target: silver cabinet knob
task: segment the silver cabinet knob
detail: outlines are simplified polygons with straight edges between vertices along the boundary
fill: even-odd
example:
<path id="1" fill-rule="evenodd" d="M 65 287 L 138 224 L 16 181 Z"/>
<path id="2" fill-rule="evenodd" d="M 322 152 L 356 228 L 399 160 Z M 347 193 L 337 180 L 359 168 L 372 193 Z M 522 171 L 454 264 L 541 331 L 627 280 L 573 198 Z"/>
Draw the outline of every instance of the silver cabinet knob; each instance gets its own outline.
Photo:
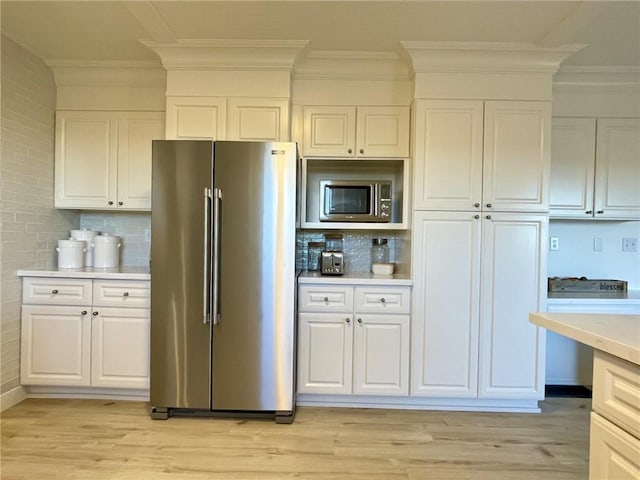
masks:
<path id="1" fill-rule="evenodd" d="M 329 298 L 328 297 L 324 297 L 324 302 L 328 302 L 329 300 Z"/>
<path id="2" fill-rule="evenodd" d="M 364 154 L 364 149 L 360 149 L 359 152 L 360 154 Z"/>
<path id="3" fill-rule="evenodd" d="M 112 205 L 115 203 L 112 201 L 108 201 L 108 205 Z"/>
<path id="4" fill-rule="evenodd" d="M 479 219 L 480 217 L 480 216 L 476 214 L 475 216 L 474 214 L 474 218 L 476 219 Z"/>
<path id="5" fill-rule="evenodd" d="M 480 203 L 475 203 L 474 206 L 475 208 L 479 208 L 480 207 Z"/>
<path id="6" fill-rule="evenodd" d="M 50 292 L 55 295 L 59 293 L 59 290 L 58 289 L 54 289 Z"/>
<path id="7" fill-rule="evenodd" d="M 347 317 L 345 320 L 347 324 L 348 322 L 348 325 L 351 321 L 350 317 Z"/>
<path id="8" fill-rule="evenodd" d="M 359 324 L 362 324 L 362 319 L 360 318 L 358 318 L 357 321 Z"/>
<path id="9" fill-rule="evenodd" d="M 487 219 L 491 219 L 492 218 L 491 215 L 486 215 L 485 219 L 486 218 Z"/>
<path id="10" fill-rule="evenodd" d="M 592 215 L 593 213 L 593 211 L 592 210 L 588 210 L 584 213 L 587 215 Z"/>
<path id="11" fill-rule="evenodd" d="M 84 309 L 81 313 L 82 316 L 88 315 L 86 314 L 89 313 L 85 310 Z"/>
<path id="12" fill-rule="evenodd" d="M 604 212 L 604 210 L 598 210 L 597 209 L 596 214 L 603 214 Z"/>
<path id="13" fill-rule="evenodd" d="M 128 297 L 129 296 L 129 292 L 124 292 L 123 295 L 124 297 Z"/>
<path id="14" fill-rule="evenodd" d="M 118 205 L 122 206 L 124 204 L 122 203 L 124 202 L 120 201 L 119 200 Z"/>
<path id="15" fill-rule="evenodd" d="M 354 151 L 350 148 L 347 150 L 349 154 L 352 154 L 353 152 Z"/>
<path id="16" fill-rule="evenodd" d="M 492 203 L 488 203 L 487 202 L 486 207 L 491 208 L 492 207 Z"/>
<path id="17" fill-rule="evenodd" d="M 97 311 L 93 311 L 92 314 L 94 316 L 98 316 L 99 314 L 99 312 Z"/>
<path id="18" fill-rule="evenodd" d="M 386 300 L 383 296 L 380 300 L 381 303 L 385 303 L 386 301 Z"/>

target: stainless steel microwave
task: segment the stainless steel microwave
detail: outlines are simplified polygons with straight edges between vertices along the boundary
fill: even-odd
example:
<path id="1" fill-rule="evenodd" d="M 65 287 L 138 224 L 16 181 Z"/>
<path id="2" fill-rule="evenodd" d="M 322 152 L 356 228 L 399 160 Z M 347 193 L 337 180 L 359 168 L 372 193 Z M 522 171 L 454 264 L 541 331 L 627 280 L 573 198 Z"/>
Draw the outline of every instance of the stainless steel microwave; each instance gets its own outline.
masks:
<path id="1" fill-rule="evenodd" d="M 375 222 L 382 223 L 391 221 L 392 193 L 392 182 L 383 180 L 320 180 L 320 221 L 327 222 Z"/>

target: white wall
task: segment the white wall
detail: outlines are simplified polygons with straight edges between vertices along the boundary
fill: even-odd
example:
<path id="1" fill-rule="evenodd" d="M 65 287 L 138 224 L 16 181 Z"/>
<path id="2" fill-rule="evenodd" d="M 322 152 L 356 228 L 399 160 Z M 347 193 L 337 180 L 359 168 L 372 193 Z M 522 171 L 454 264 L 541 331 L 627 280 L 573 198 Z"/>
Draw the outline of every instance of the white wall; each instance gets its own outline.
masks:
<path id="1" fill-rule="evenodd" d="M 70 229 L 79 226 L 79 216 L 76 212 L 61 211 L 53 209 L 54 187 L 54 114 L 56 107 L 56 89 L 51 71 L 41 60 L 3 35 L 1 41 L 1 63 L 2 141 L 0 151 L 0 212 L 2 224 L 0 231 L 0 265 L 1 285 L 0 306 L 1 352 L 0 394 L 19 386 L 20 305 L 21 301 L 21 280 L 15 276 L 18 269 L 47 269 L 56 265 L 55 248 L 58 239 L 67 236 Z"/>
<path id="2" fill-rule="evenodd" d="M 627 280 L 629 289 L 640 289 L 640 253 L 622 252 L 622 238 L 631 237 L 640 240 L 640 222 L 636 221 L 619 222 L 613 221 L 567 221 L 551 220 L 550 225 L 550 237 L 559 237 L 560 247 L 558 251 L 550 251 L 548 257 L 548 276 L 585 276 L 590 278 Z M 602 238 L 602 252 L 593 251 L 594 237 Z"/>

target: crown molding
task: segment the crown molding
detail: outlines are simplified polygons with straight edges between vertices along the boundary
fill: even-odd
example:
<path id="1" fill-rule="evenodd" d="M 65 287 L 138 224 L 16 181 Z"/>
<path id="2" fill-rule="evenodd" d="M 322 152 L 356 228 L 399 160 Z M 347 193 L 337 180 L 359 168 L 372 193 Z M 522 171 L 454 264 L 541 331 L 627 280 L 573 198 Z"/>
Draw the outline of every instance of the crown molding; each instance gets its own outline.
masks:
<path id="1" fill-rule="evenodd" d="M 161 43 L 150 40 L 139 40 L 142 44 L 153 50 L 160 58 L 164 67 L 168 70 L 175 69 L 183 69 L 196 70 L 200 69 L 213 70 L 292 70 L 297 57 L 306 49 L 309 41 L 303 40 L 222 40 L 212 39 L 202 40 L 180 39 L 173 43 Z"/>
<path id="2" fill-rule="evenodd" d="M 564 59 L 585 47 L 585 44 L 574 44 L 557 47 L 547 47 L 529 43 L 499 42 L 438 42 L 402 41 L 406 59 L 416 73 L 530 73 L 553 74 L 558 70 L 560 64 Z"/>
<path id="3" fill-rule="evenodd" d="M 346 80 L 407 80 L 411 77 L 411 73 L 407 66 L 397 54 L 392 52 L 348 51 L 310 51 L 308 55 L 297 62 L 294 71 L 294 78 L 299 79 L 312 80 L 316 79 L 325 80 L 329 79 Z"/>
<path id="4" fill-rule="evenodd" d="M 61 86 L 117 86 L 140 87 L 166 87 L 166 72 L 160 63 L 156 62 L 126 61 L 80 61 L 51 59 L 44 62 L 53 72 L 56 85 Z"/>
<path id="5" fill-rule="evenodd" d="M 613 92 L 640 92 L 640 67 L 636 66 L 593 66 L 569 67 L 561 67 L 553 78 L 553 92 L 562 92 L 590 91 L 599 92 L 604 91 Z"/>

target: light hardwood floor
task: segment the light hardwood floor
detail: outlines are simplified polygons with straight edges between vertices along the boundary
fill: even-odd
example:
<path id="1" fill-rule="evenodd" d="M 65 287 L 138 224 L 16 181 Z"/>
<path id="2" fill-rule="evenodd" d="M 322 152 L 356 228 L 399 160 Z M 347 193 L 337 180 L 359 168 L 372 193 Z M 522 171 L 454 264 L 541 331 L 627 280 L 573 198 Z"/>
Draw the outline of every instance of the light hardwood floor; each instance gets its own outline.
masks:
<path id="1" fill-rule="evenodd" d="M 174 417 L 166 421 L 149 420 L 145 403 L 120 401 L 29 399 L 2 413 L 1 480 L 36 479 L 138 480 L 151 479 L 219 480 L 278 479 L 412 480 L 421 479 L 518 479 L 581 480 L 587 478 L 590 399 L 553 398 L 542 403 L 543 414 L 504 414 L 300 407 L 293 425 L 277 425 L 273 421 Z"/>

